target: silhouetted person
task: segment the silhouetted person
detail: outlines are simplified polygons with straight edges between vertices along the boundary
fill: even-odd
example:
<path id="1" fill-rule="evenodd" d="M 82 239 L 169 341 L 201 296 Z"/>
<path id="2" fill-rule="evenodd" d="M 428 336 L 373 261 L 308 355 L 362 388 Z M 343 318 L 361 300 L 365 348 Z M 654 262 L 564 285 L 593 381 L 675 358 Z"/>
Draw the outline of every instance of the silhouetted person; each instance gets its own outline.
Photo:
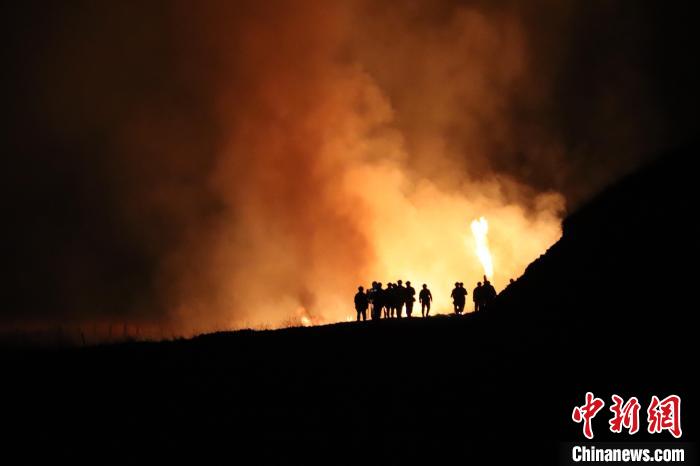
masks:
<path id="1" fill-rule="evenodd" d="M 375 302 L 377 287 L 377 282 L 373 281 L 370 289 L 366 293 L 369 306 L 370 314 L 370 318 L 375 321 L 376 317 L 376 307 Z"/>
<path id="2" fill-rule="evenodd" d="M 358 290 L 354 298 L 354 301 L 357 314 L 357 322 L 362 318 L 363 321 L 366 321 L 366 313 L 368 306 L 368 299 L 363 287 L 359 285 Z"/>
<path id="3" fill-rule="evenodd" d="M 396 312 L 397 318 L 402 318 L 402 314 L 403 308 L 405 302 L 406 294 L 406 289 L 402 284 L 402 280 L 398 280 L 394 290 L 394 305 Z"/>
<path id="4" fill-rule="evenodd" d="M 459 282 L 455 282 L 455 288 L 451 291 L 451 296 L 453 300 L 453 305 L 455 314 L 459 314 L 460 301 L 461 297 L 461 292 L 459 288 Z"/>
<path id="5" fill-rule="evenodd" d="M 422 284 L 422 289 L 419 294 L 419 300 L 421 304 L 421 308 L 422 316 L 426 318 L 429 314 L 432 300 L 432 295 L 426 284 Z"/>
<path id="6" fill-rule="evenodd" d="M 378 319 L 382 317 L 383 312 L 385 319 L 387 316 L 386 306 L 387 304 L 387 290 L 382 287 L 382 283 L 378 282 L 376 291 L 375 296 L 375 308 Z"/>
<path id="7" fill-rule="evenodd" d="M 456 314 L 460 315 L 463 313 L 466 301 L 466 297 L 468 293 L 464 287 L 462 282 L 458 282 L 455 284 L 455 288 L 452 293 L 453 300 Z"/>
<path id="8" fill-rule="evenodd" d="M 493 286 L 486 277 L 484 277 L 483 294 L 483 307 L 487 307 L 493 300 L 497 296 L 497 292 Z"/>
<path id="9" fill-rule="evenodd" d="M 413 304 L 415 301 L 415 293 L 416 295 L 415 289 L 411 286 L 411 282 L 407 280 L 405 290 L 405 296 L 406 314 L 409 319 L 412 315 Z"/>
<path id="10" fill-rule="evenodd" d="M 483 296 L 483 287 L 481 282 L 478 282 L 477 285 L 473 291 L 474 312 L 478 312 L 482 308 Z"/>
<path id="11" fill-rule="evenodd" d="M 385 318 L 393 318 L 395 315 L 394 297 L 395 293 L 394 288 L 394 283 L 388 283 L 387 288 L 384 292 L 385 302 L 384 300 L 385 312 Z"/>

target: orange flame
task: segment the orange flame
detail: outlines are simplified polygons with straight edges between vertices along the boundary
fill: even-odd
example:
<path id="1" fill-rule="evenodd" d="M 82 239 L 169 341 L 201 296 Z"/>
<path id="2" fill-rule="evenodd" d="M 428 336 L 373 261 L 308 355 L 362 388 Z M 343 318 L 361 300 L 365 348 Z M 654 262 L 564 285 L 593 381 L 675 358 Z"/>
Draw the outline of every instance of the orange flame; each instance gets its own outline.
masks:
<path id="1" fill-rule="evenodd" d="M 297 321 L 299 325 L 306 327 L 311 326 L 315 324 L 314 320 L 309 313 L 306 308 L 302 307 L 298 307 L 296 312 L 298 321 Z"/>
<path id="2" fill-rule="evenodd" d="M 483 216 L 478 219 L 473 220 L 471 224 L 471 228 L 475 243 L 475 252 L 484 270 L 485 275 L 492 280 L 494 272 L 492 256 L 488 244 L 488 221 Z"/>

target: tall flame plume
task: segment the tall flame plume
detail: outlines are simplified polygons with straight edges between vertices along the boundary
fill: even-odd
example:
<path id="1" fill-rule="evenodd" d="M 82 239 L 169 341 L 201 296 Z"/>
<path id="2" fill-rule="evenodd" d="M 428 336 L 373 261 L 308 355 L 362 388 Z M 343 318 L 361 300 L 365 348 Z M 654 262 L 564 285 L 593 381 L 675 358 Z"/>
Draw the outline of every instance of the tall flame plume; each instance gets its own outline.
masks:
<path id="1" fill-rule="evenodd" d="M 484 270 L 485 275 L 489 280 L 493 279 L 494 271 L 492 256 L 488 244 L 488 220 L 483 216 L 478 219 L 473 220 L 471 224 L 471 228 L 475 243 L 475 252 Z"/>

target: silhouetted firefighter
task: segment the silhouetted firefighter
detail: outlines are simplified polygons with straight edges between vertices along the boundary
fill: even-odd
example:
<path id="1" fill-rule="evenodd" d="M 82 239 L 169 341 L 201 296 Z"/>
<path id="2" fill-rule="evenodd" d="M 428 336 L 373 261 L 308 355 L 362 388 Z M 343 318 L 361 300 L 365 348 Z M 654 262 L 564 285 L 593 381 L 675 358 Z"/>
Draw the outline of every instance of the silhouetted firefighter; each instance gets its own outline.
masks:
<path id="1" fill-rule="evenodd" d="M 370 289 L 366 293 L 369 307 L 370 311 L 370 318 L 375 321 L 376 317 L 376 303 L 377 287 L 378 283 L 375 281 L 373 281 Z"/>
<path id="2" fill-rule="evenodd" d="M 493 300 L 497 295 L 497 291 L 484 275 L 484 283 L 482 292 L 483 294 L 483 298 L 482 302 L 484 307 L 488 306 Z"/>
<path id="3" fill-rule="evenodd" d="M 474 311 L 477 312 L 482 309 L 483 297 L 483 287 L 481 282 L 478 282 L 476 287 L 474 288 L 473 293 Z"/>
<path id="4" fill-rule="evenodd" d="M 385 318 L 391 318 L 395 316 L 394 297 L 395 293 L 394 288 L 394 284 L 390 282 L 387 284 L 387 288 L 384 292 L 384 298 L 385 296 L 384 304 L 385 310 L 384 314 Z"/>
<path id="5" fill-rule="evenodd" d="M 380 319 L 382 317 L 382 313 L 384 313 L 384 317 L 386 317 L 386 307 L 385 309 L 386 301 L 386 290 L 382 288 L 382 283 L 378 281 L 374 296 L 374 311 L 376 315 L 376 319 Z"/>
<path id="6" fill-rule="evenodd" d="M 415 301 L 415 289 L 411 286 L 411 282 L 407 280 L 405 290 L 405 297 L 406 313 L 409 319 L 412 315 L 413 304 Z"/>
<path id="7" fill-rule="evenodd" d="M 455 287 L 452 291 L 451 296 L 453 299 L 454 310 L 456 315 L 461 315 L 464 309 L 467 295 L 467 290 L 463 286 L 463 282 L 456 282 Z"/>
<path id="8" fill-rule="evenodd" d="M 378 285 L 377 298 L 379 302 L 377 310 L 378 316 L 382 316 L 387 319 L 388 316 L 388 290 L 389 284 L 387 284 L 387 288 L 383 290 L 381 282 Z"/>
<path id="9" fill-rule="evenodd" d="M 358 286 L 358 291 L 355 296 L 354 301 L 357 314 L 357 321 L 363 320 L 364 322 L 366 319 L 366 313 L 368 306 L 368 298 L 364 291 L 364 289 L 362 286 Z"/>
<path id="10" fill-rule="evenodd" d="M 421 304 L 421 311 L 423 317 L 428 317 L 430 310 L 432 298 L 432 295 L 426 284 L 422 284 L 422 289 L 419 294 L 419 300 Z"/>
<path id="11" fill-rule="evenodd" d="M 403 308 L 405 301 L 405 293 L 406 289 L 402 284 L 402 280 L 398 280 L 394 288 L 393 302 L 396 313 L 396 318 L 402 318 L 402 314 Z"/>
<path id="12" fill-rule="evenodd" d="M 455 282 L 455 286 L 451 292 L 451 296 L 453 301 L 453 305 L 455 314 L 458 314 L 458 307 L 460 291 L 459 288 L 459 282 Z"/>

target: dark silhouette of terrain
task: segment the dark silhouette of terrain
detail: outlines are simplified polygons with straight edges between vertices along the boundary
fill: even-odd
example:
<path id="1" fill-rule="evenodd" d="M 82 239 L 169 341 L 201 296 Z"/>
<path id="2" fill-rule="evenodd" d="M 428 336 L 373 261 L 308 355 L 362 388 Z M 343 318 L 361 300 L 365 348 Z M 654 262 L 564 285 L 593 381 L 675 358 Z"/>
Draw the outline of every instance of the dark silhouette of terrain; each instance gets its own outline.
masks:
<path id="1" fill-rule="evenodd" d="M 631 441 L 626 434 L 611 434 L 607 427 L 610 394 L 639 397 L 641 430 L 633 441 L 671 441 L 670 433 L 647 435 L 645 409 L 651 394 L 682 396 L 683 441 L 697 440 L 697 300 L 698 242 L 696 176 L 693 167 L 697 146 L 667 154 L 653 164 L 621 180 L 564 221 L 564 237 L 528 267 L 524 275 L 507 287 L 485 310 L 474 315 L 352 323 L 274 331 L 218 333 L 183 341 L 110 345 L 80 349 L 2 352 L 4 398 L 13 432 L 7 444 L 23 449 L 25 456 L 41 453 L 90 461 L 139 459 L 144 452 L 159 458 L 193 454 L 200 458 L 223 454 L 230 464 L 252 454 L 254 464 L 322 462 L 326 464 L 469 464 L 556 464 L 565 442 L 582 442 L 581 426 L 570 421 L 573 406 L 582 404 L 586 390 L 607 401 L 604 409 L 594 421 L 595 440 Z"/>

